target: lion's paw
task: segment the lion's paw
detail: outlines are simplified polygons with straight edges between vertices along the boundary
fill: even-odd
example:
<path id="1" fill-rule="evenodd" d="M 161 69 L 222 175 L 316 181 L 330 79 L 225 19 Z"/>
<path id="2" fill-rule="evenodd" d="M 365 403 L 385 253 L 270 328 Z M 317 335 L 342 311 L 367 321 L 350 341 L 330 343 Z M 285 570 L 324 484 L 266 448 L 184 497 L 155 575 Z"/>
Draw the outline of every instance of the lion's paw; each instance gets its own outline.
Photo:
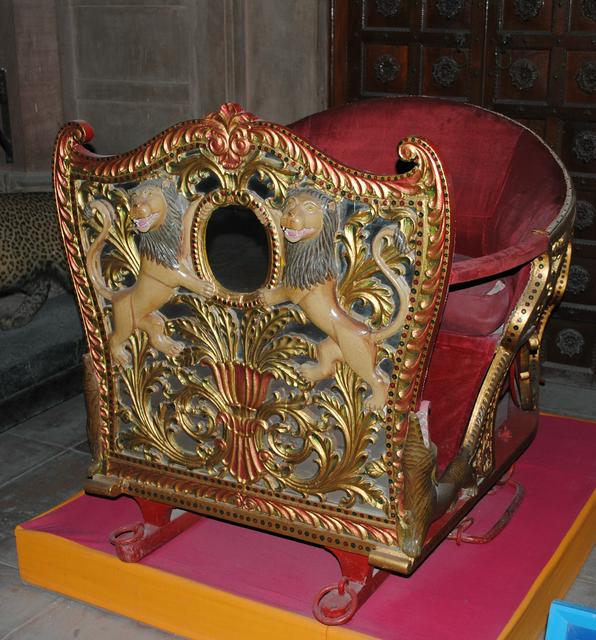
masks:
<path id="1" fill-rule="evenodd" d="M 118 348 L 111 351 L 112 358 L 115 363 L 116 364 L 123 368 L 128 368 L 131 364 L 131 356 L 129 352 L 122 346 Z"/>
<path id="2" fill-rule="evenodd" d="M 381 412 L 384 410 L 386 403 L 385 392 L 381 393 L 374 393 L 366 399 L 364 404 L 366 409 L 372 412 Z"/>
<path id="3" fill-rule="evenodd" d="M 203 281 L 201 285 L 201 294 L 206 298 L 212 298 L 216 291 L 215 286 L 212 282 L 208 281 Z"/>
<path id="4" fill-rule="evenodd" d="M 185 349 L 185 344 L 181 342 L 170 339 L 165 339 L 161 349 L 164 354 L 169 357 L 175 357 L 179 355 Z"/>
<path id="5" fill-rule="evenodd" d="M 258 292 L 259 296 L 259 300 L 263 306 L 271 307 L 273 306 L 272 295 L 272 289 L 262 288 Z"/>
<path id="6" fill-rule="evenodd" d="M 306 381 L 310 383 L 315 383 L 322 379 L 319 368 L 318 364 L 308 363 L 304 363 L 299 366 L 299 372 Z"/>

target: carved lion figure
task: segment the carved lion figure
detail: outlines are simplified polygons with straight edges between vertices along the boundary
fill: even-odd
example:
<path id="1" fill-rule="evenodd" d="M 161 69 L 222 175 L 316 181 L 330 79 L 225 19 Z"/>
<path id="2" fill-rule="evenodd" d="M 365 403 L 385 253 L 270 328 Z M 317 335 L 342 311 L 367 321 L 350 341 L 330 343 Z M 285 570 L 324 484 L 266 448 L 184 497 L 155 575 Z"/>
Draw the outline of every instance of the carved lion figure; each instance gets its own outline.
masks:
<path id="1" fill-rule="evenodd" d="M 375 262 L 396 290 L 399 298 L 399 310 L 392 322 L 386 327 L 373 332 L 362 322 L 348 315 L 340 305 L 337 296 L 337 282 L 339 271 L 335 253 L 335 237 L 339 224 L 339 216 L 336 202 L 314 189 L 300 188 L 289 191 L 281 212 L 280 222 L 286 241 L 285 265 L 282 285 L 273 289 L 261 289 L 264 304 L 273 305 L 288 301 L 300 306 L 312 323 L 329 336 L 317 345 L 317 361 L 301 365 L 301 374 L 312 383 L 333 376 L 337 362 L 345 361 L 359 377 L 370 385 L 372 393 L 366 403 L 371 410 L 380 410 L 385 406 L 388 384 L 387 376 L 376 366 L 377 344 L 401 330 L 407 310 L 410 288 L 403 273 L 396 274 L 387 265 L 381 256 L 384 240 L 394 239 L 401 254 L 408 251 L 406 238 L 396 225 L 391 225 L 378 232 L 372 243 L 372 251 Z"/>
<path id="2" fill-rule="evenodd" d="M 196 277 L 190 263 L 190 227 L 198 202 L 192 204 L 186 208 L 187 202 L 177 191 L 173 182 L 164 184 L 159 180 L 147 180 L 131 191 L 131 203 L 130 214 L 140 235 L 140 268 L 135 284 L 127 288 L 114 290 L 107 286 L 102 275 L 100 260 L 102 251 L 111 229 L 114 212 L 112 205 L 104 200 L 93 200 L 88 206 L 99 213 L 102 219 L 101 231 L 87 252 L 86 259 L 88 274 L 97 292 L 112 303 L 112 321 L 113 329 L 110 339 L 110 354 L 119 365 L 126 365 L 130 359 L 124 347 L 127 340 L 137 328 L 147 333 L 151 346 L 169 356 L 176 356 L 185 346 L 166 335 L 164 317 L 157 310 L 170 300 L 177 288 L 183 287 L 201 296 L 210 297 L 214 292 L 214 284 Z"/>

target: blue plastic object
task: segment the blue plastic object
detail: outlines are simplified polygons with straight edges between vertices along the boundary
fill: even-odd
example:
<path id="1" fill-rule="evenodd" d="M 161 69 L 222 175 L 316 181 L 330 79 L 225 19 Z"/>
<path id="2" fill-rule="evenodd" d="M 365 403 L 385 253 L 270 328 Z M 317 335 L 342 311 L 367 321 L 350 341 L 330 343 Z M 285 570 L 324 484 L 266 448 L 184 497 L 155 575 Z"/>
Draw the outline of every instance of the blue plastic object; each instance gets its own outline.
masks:
<path id="1" fill-rule="evenodd" d="M 546 632 L 545 640 L 596 640 L 596 610 L 583 606 L 559 600 L 554 600 L 551 605 Z"/>

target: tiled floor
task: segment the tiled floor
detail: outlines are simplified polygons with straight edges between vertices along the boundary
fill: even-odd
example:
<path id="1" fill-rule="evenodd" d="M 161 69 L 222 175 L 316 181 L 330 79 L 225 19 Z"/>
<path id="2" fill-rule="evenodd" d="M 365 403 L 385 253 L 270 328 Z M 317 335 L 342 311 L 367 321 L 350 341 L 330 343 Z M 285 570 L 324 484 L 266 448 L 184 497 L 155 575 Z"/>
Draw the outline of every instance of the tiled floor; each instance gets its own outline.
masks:
<path id="1" fill-rule="evenodd" d="M 78 640 L 168 638 L 172 636 L 132 621 L 24 584 L 19 579 L 13 533 L 15 525 L 45 510 L 79 490 L 89 461 L 85 439 L 85 412 L 82 397 L 78 396 L 35 417 L 0 436 L 0 640 L 18 640 L 27 639 L 60 640 L 73 637 Z M 593 551 L 567 596 L 569 600 L 596 608 L 596 551 Z"/>

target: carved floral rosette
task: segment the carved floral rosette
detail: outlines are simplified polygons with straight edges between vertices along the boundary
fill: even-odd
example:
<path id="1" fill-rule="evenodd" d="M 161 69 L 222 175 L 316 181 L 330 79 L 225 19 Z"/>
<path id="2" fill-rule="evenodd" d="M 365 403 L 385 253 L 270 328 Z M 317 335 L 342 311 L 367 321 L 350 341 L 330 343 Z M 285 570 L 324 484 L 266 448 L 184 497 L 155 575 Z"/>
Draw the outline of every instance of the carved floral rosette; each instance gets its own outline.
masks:
<path id="1" fill-rule="evenodd" d="M 410 138 L 399 143 L 399 157 L 415 163 L 414 170 L 396 177 L 366 174 L 333 161 L 287 129 L 260 120 L 233 104 L 225 104 L 217 113 L 172 127 L 134 151 L 120 156 L 98 157 L 83 149 L 93 134 L 87 123 L 69 123 L 60 131 L 55 148 L 54 179 L 61 230 L 86 335 L 95 383 L 94 399 L 92 487 L 104 487 L 106 493 L 139 495 L 326 545 L 369 553 L 379 544 L 397 548 L 397 528 L 403 513 L 404 488 L 401 461 L 412 412 L 419 408 L 421 387 L 445 294 L 451 252 L 448 192 L 444 173 L 435 151 L 422 139 Z M 388 379 L 385 407 L 368 408 L 369 385 L 345 361 L 335 364 L 335 373 L 313 382 L 303 375 L 303 364 L 316 359 L 317 344 L 325 337 L 312 330 L 310 314 L 297 303 L 263 304 L 263 292 L 283 286 L 287 255 L 279 215 L 290 191 L 303 188 L 321 194 L 340 212 L 332 259 L 339 265 L 334 293 L 343 314 L 374 332 L 385 328 L 402 312 L 401 328 L 378 343 L 375 363 Z M 185 286 L 173 287 L 170 302 L 178 311 L 169 315 L 162 308 L 164 337 L 183 346 L 175 352 L 160 352 L 142 327 L 135 327 L 125 343 L 126 362 L 117 359 L 110 346 L 118 316 L 116 306 L 96 287 L 86 256 L 107 226 L 105 245 L 97 260 L 107 287 L 114 291 L 134 287 L 143 276 L 143 263 L 131 210 L 135 189 L 146 184 L 162 184 L 174 189 L 189 218 L 188 256 L 193 278 L 214 283 L 214 296 L 191 294 Z M 241 292 L 227 289 L 214 278 L 204 241 L 213 211 L 234 205 L 249 209 L 263 226 L 269 245 L 269 268 L 262 290 Z M 408 287 L 401 299 L 378 263 L 379 258 Z M 112 220 L 101 219 L 96 202 L 104 202 Z"/>

